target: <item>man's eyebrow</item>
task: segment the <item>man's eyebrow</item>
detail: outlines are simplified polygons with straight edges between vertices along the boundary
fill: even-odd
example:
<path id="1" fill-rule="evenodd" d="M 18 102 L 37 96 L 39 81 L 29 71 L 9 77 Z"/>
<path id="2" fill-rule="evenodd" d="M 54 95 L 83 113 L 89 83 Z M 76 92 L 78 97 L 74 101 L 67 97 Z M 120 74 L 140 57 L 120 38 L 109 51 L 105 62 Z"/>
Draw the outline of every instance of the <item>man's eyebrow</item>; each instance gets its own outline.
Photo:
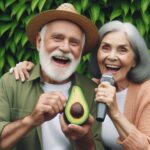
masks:
<path id="1" fill-rule="evenodd" d="M 52 33 L 51 37 L 60 36 L 60 37 L 64 37 L 65 36 L 61 33 L 54 32 L 56 33 Z M 73 41 L 80 43 L 82 41 L 78 38 L 74 37 L 70 37 L 70 40 Z"/>
<path id="2" fill-rule="evenodd" d="M 82 41 L 80 39 L 73 37 L 71 37 L 70 40 L 80 43 Z"/>
<path id="3" fill-rule="evenodd" d="M 63 34 L 62 33 L 58 33 L 56 32 L 51 34 L 52 37 L 57 36 L 63 36 Z"/>

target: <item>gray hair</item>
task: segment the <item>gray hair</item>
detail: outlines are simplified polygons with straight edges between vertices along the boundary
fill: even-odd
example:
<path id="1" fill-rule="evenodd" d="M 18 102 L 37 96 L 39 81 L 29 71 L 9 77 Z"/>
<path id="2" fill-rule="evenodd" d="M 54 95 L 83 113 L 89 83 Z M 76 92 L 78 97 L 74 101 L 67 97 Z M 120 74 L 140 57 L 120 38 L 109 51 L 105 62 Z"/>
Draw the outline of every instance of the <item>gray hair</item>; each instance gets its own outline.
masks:
<path id="1" fill-rule="evenodd" d="M 47 24 L 43 26 L 40 32 L 41 39 L 43 39 L 47 29 L 48 24 Z M 82 49 L 83 50 L 85 43 L 85 33 L 83 31 L 83 36 Z"/>
<path id="2" fill-rule="evenodd" d="M 128 80 L 129 80 L 135 83 L 140 83 L 150 78 L 150 58 L 148 53 L 148 49 L 144 40 L 135 26 L 130 23 L 125 23 L 115 20 L 117 21 L 112 21 L 107 23 L 103 25 L 99 31 L 100 36 L 100 40 L 101 42 L 105 35 L 111 32 L 118 31 L 122 31 L 126 33 L 128 40 L 132 47 L 135 55 L 136 66 L 129 71 L 127 76 Z M 100 76 L 100 72 L 97 67 L 97 70 L 93 70 L 93 75 L 98 76 L 97 72 L 98 74 L 98 71 Z M 90 63 L 96 59 L 97 52 L 95 52 L 92 57 Z M 97 62 L 93 62 L 93 64 L 98 66 L 98 64 Z M 91 65 L 90 69 L 92 67 Z"/>

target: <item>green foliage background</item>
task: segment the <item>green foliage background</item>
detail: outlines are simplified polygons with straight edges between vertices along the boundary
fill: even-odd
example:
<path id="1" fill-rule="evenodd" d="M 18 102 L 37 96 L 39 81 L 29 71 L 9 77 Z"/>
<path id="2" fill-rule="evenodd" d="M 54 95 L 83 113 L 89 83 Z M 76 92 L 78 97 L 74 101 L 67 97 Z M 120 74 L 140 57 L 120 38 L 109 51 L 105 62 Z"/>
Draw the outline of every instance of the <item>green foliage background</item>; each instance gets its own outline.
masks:
<path id="1" fill-rule="evenodd" d="M 111 20 L 118 20 L 130 22 L 137 26 L 137 27 L 143 36 L 146 41 L 149 48 L 150 48 L 150 0 L 0 0 L 0 76 L 6 72 L 12 66 L 13 66 L 20 61 L 26 60 L 30 60 L 34 62 L 34 63 L 38 62 L 38 54 L 34 47 L 31 46 L 27 39 L 26 35 L 25 28 L 31 18 L 36 14 L 44 10 L 55 9 L 59 5 L 64 2 L 69 2 L 73 4 L 77 9 L 80 13 L 88 17 L 96 24 L 98 28 L 103 24 Z M 78 71 L 83 74 L 87 75 L 87 65 L 90 55 L 91 54 L 86 54 L 88 55 L 84 56 L 78 68 Z"/>

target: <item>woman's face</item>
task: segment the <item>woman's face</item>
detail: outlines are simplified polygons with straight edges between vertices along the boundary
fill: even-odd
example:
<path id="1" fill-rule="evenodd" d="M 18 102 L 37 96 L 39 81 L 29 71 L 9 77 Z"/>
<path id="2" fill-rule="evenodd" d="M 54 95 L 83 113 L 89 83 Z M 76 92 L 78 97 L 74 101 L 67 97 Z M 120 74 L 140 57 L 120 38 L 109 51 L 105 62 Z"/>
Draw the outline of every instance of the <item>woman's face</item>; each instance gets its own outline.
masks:
<path id="1" fill-rule="evenodd" d="M 116 32 L 111 32 L 105 35 L 102 41 L 98 50 L 98 56 L 97 54 L 98 59 L 98 63 L 102 74 L 107 73 L 112 73 L 114 77 L 116 82 L 125 81 L 127 80 L 127 75 L 131 68 L 134 67 L 135 67 L 135 55 L 131 46 L 127 38 L 126 33 L 118 31 L 114 31 Z"/>

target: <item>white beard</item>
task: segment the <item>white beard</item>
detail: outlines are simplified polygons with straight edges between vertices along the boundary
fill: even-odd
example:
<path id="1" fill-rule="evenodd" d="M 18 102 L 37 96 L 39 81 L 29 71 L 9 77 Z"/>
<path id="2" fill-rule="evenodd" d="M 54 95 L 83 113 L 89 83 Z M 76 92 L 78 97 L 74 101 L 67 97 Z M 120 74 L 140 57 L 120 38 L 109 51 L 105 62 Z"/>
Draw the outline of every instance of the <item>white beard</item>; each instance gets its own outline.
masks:
<path id="1" fill-rule="evenodd" d="M 57 82 L 61 82 L 69 78 L 75 71 L 77 67 L 80 62 L 81 58 L 81 53 L 80 56 L 78 59 L 75 59 L 73 55 L 70 53 L 68 53 L 66 54 L 59 50 L 55 50 L 51 53 L 49 54 L 45 51 L 45 47 L 43 41 L 41 41 L 41 46 L 39 50 L 39 54 L 40 60 L 41 68 L 49 78 Z M 70 62 L 67 67 L 59 67 L 52 62 L 53 61 L 52 57 L 57 55 L 58 56 L 59 56 L 63 57 L 62 56 L 66 57 L 70 59 Z"/>

